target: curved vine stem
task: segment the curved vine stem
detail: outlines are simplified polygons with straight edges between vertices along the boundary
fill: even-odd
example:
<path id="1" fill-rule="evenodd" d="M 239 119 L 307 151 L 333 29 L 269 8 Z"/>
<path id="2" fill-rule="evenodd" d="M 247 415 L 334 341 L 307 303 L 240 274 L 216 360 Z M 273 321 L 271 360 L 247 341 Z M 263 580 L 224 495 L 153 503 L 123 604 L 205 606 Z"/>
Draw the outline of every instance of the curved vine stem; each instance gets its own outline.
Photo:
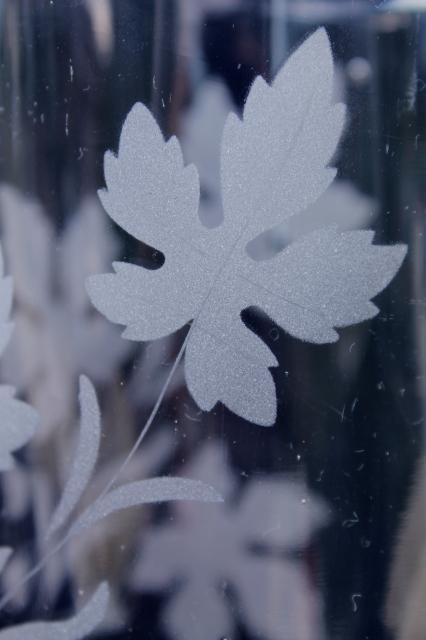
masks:
<path id="1" fill-rule="evenodd" d="M 150 428 L 157 414 L 172 378 L 182 358 L 190 336 L 195 326 L 216 283 L 219 279 L 228 261 L 224 260 L 203 300 L 197 313 L 192 322 L 159 395 L 155 404 L 146 422 L 132 448 L 119 468 L 112 478 L 107 484 L 105 488 L 94 502 L 102 499 L 110 490 L 117 480 L 119 476 L 128 464 L 135 454 Z M 17 585 L 7 592 L 0 600 L 0 610 L 5 607 L 19 589 L 41 571 L 47 563 L 50 558 L 55 554 L 78 532 L 76 526 L 78 523 L 78 518 L 57 545 L 42 558 L 37 565 L 24 576 Z M 231 256 L 236 247 L 243 237 L 250 221 L 247 221 L 241 232 L 234 241 L 229 251 L 228 258 Z"/>
<path id="2" fill-rule="evenodd" d="M 157 415 L 167 390 L 175 372 L 182 358 L 190 336 L 194 322 L 189 329 L 162 388 L 155 404 L 136 441 L 126 457 L 118 469 L 99 496 L 96 498 L 95 502 L 103 498 L 111 489 L 123 471 L 127 466 L 137 451 L 149 430 Z M 46 565 L 50 558 L 60 551 L 71 538 L 77 533 L 75 525 L 78 523 L 78 519 L 60 541 L 28 572 L 0 599 L 0 610 L 2 610 L 19 590 L 23 586 L 39 573 Z"/>

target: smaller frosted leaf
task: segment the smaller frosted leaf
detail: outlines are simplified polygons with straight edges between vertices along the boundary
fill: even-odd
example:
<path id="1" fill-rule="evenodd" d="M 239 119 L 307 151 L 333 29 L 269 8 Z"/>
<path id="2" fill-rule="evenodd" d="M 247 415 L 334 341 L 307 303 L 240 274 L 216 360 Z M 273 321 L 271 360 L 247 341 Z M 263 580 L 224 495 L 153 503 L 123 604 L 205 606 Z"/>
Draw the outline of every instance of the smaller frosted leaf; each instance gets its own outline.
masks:
<path id="1" fill-rule="evenodd" d="M 109 591 L 107 583 L 102 583 L 97 589 L 87 604 L 73 617 L 65 621 L 51 622 L 40 622 L 28 623 L 8 628 L 0 632 L 0 640 L 82 640 L 95 630 L 105 617 L 109 598 Z"/>
<path id="2" fill-rule="evenodd" d="M 85 376 L 81 376 L 79 397 L 81 410 L 81 415 L 79 441 L 73 465 L 61 499 L 53 515 L 47 536 L 49 536 L 55 531 L 62 526 L 76 505 L 84 491 L 91 477 L 97 460 L 101 436 L 101 423 L 100 412 L 95 390 L 89 379 Z"/>
<path id="3" fill-rule="evenodd" d="M 99 499 L 83 513 L 74 526 L 72 531 L 77 532 L 90 526 L 109 515 L 123 509 L 143 504 L 154 503 L 176 500 L 185 500 L 205 502 L 223 502 L 222 497 L 211 486 L 199 481 L 175 477 L 161 477 L 128 483 L 111 491 Z"/>
<path id="4" fill-rule="evenodd" d="M 0 573 L 2 572 L 5 566 L 8 561 L 10 556 L 12 553 L 12 548 L 8 547 L 0 547 Z"/>
<path id="5" fill-rule="evenodd" d="M 29 405 L 19 400 L 15 399 L 15 388 L 3 384 L 0 388 L 0 471 L 4 471 L 13 467 L 14 463 L 11 453 L 25 445 L 30 440 L 34 433 L 39 421 L 37 412 Z"/>

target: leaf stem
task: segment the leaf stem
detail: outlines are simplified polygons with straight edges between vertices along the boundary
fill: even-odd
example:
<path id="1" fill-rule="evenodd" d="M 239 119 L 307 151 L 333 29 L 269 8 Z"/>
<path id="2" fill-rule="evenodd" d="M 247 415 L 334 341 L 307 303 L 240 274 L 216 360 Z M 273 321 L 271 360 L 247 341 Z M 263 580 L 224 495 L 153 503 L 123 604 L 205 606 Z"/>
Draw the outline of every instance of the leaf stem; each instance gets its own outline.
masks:
<path id="1" fill-rule="evenodd" d="M 193 323 L 188 331 L 166 379 L 155 404 L 148 418 L 132 448 L 116 472 L 101 493 L 94 502 L 96 502 L 104 497 L 110 490 L 117 480 L 120 475 L 127 466 L 137 451 L 149 430 L 157 414 L 173 376 L 184 354 L 194 323 Z M 6 593 L 0 600 L 0 611 L 11 601 L 13 597 L 19 590 L 23 586 L 39 573 L 46 565 L 50 558 L 63 548 L 68 541 L 78 533 L 78 519 L 74 524 L 57 544 L 28 572 L 10 589 Z"/>
<path id="2" fill-rule="evenodd" d="M 97 499 L 98 500 L 105 496 L 116 482 L 119 476 L 132 459 L 142 442 L 150 428 L 157 414 L 173 376 L 182 358 L 190 336 L 194 324 L 192 324 L 188 331 L 186 336 L 172 366 L 153 408 L 145 424 L 132 448 L 119 468 L 108 483 L 105 488 Z"/>
<path id="3" fill-rule="evenodd" d="M 225 260 L 218 272 L 205 297 L 198 312 L 194 318 L 177 355 L 154 406 L 146 422 L 132 448 L 117 471 L 113 476 L 101 493 L 89 507 L 102 498 L 108 493 L 117 480 L 119 476 L 132 459 L 150 428 L 157 414 L 172 378 L 182 358 L 191 334 L 205 306 L 210 294 L 224 269 L 227 261 Z M 65 544 L 80 531 L 78 527 L 79 519 L 77 519 L 64 536 L 51 551 L 46 554 L 33 569 L 23 576 L 21 580 L 0 599 L 0 611 L 5 607 L 19 589 L 41 571 L 51 557 L 64 547 Z M 230 256 L 240 240 L 248 226 L 247 222 L 233 244 L 229 252 Z"/>
<path id="4" fill-rule="evenodd" d="M 92 504 L 103 498 L 110 490 L 117 480 L 119 476 L 132 459 L 150 428 L 157 414 L 172 378 L 182 358 L 191 334 L 198 320 L 215 285 L 223 271 L 227 263 L 226 259 L 218 271 L 204 299 L 198 312 L 194 318 L 177 355 L 154 406 L 146 422 L 132 448 L 117 471 L 108 483 L 105 488 Z M 0 599 L 0 611 L 6 606 L 18 590 L 42 570 L 52 556 L 62 549 L 67 542 L 79 532 L 78 526 L 79 520 L 78 518 L 64 536 L 51 551 L 46 554 L 33 569 L 23 576 L 21 580 Z M 248 226 L 247 222 L 233 244 L 229 252 L 230 256 L 240 240 Z"/>

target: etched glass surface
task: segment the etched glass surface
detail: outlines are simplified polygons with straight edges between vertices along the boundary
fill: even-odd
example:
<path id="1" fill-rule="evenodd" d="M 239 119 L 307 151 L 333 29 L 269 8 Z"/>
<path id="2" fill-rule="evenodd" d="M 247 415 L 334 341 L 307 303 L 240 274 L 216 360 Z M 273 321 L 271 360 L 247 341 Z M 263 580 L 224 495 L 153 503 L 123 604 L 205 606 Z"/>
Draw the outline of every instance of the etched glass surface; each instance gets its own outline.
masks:
<path id="1" fill-rule="evenodd" d="M 301 640 L 417 640 L 424 638 L 426 585 L 423 442 L 425 399 L 425 249 L 426 15 L 420 3 L 335 0 L 169 0 L 3 0 L 0 17 L 0 639 Z"/>

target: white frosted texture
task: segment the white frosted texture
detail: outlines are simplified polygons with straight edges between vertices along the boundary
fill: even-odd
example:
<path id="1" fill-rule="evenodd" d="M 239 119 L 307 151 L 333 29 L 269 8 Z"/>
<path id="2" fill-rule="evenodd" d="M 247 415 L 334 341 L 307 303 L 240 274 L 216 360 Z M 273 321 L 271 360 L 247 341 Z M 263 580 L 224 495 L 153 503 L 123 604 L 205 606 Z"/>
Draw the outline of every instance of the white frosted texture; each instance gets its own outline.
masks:
<path id="1" fill-rule="evenodd" d="M 281 474 L 259 475 L 241 485 L 236 479 L 227 463 L 227 454 L 220 442 L 212 441 L 199 448 L 186 469 L 186 473 L 208 482 L 212 478 L 219 479 L 224 502 L 213 506 L 194 503 L 170 505 L 171 519 L 141 533 L 141 547 L 132 566 L 132 585 L 143 597 L 146 592 L 168 593 L 160 617 L 166 635 L 174 640 L 213 640 L 238 637 L 233 614 L 234 601 L 238 602 L 239 616 L 243 619 L 250 637 L 272 640 L 324 640 L 319 596 L 314 590 L 306 563 L 295 550 L 305 548 L 315 535 L 329 520 L 328 508 L 322 500 L 308 490 L 305 484 L 293 476 Z M 225 583 L 236 599 L 229 600 L 222 587 Z M 264 553 L 257 553 L 252 549 L 260 544 Z"/>
<path id="2" fill-rule="evenodd" d="M 71 471 L 60 501 L 53 515 L 48 534 L 49 535 L 62 526 L 78 502 L 88 484 L 93 472 L 98 456 L 101 434 L 101 425 L 100 412 L 95 390 L 89 379 L 85 376 L 81 376 L 79 397 L 81 414 L 79 440 Z"/>
<path id="3" fill-rule="evenodd" d="M 82 514 L 73 527 L 73 531 L 76 532 L 86 528 L 98 521 L 117 511 L 127 508 L 150 503 L 160 503 L 166 501 L 183 500 L 207 502 L 221 502 L 222 498 L 218 492 L 210 486 L 200 481 L 176 477 L 161 477 L 132 482 L 118 487 L 99 499 Z"/>
<path id="4" fill-rule="evenodd" d="M 133 236 L 165 253 L 165 264 L 157 271 L 126 263 L 113 263 L 115 273 L 90 277 L 86 285 L 93 304 L 110 320 L 125 326 L 123 337 L 144 342 L 166 336 L 192 320 L 185 358 L 185 375 L 189 390 L 201 409 L 209 411 L 219 402 L 246 419 L 265 426 L 276 422 L 276 392 L 270 368 L 279 364 L 266 344 L 242 322 L 241 311 L 256 305 L 292 336 L 315 344 L 337 341 L 336 329 L 371 318 L 378 309 L 369 301 L 389 283 L 401 264 L 406 250 L 404 246 L 381 247 L 372 245 L 372 233 L 319 228 L 304 221 L 308 233 L 267 260 L 253 260 L 246 249 L 249 242 L 311 206 L 331 184 L 337 171 L 329 166 L 344 127 L 345 106 L 332 103 L 333 61 L 327 32 L 320 28 L 295 51 L 270 84 L 258 76 L 247 97 L 242 119 L 231 113 L 225 123 L 221 152 L 221 183 L 224 219 L 220 226 L 209 230 L 199 220 L 199 181 L 195 166 L 183 164 L 179 143 L 174 136 L 166 143 L 151 113 L 141 104 L 134 105 L 123 127 L 117 156 L 107 152 L 105 159 L 106 190 L 100 192 L 101 201 L 111 218 Z"/>
<path id="5" fill-rule="evenodd" d="M 106 613 L 109 596 L 109 590 L 106 583 L 102 583 L 95 592 L 87 604 L 73 617 L 66 620 L 51 622 L 37 622 L 18 625 L 0 632 L 0 640 L 82 640 L 92 633 L 95 629 L 102 621 Z"/>
<path id="6" fill-rule="evenodd" d="M 85 197 L 57 234 L 50 216 L 38 202 L 10 186 L 0 185 L 0 211 L 1 237 L 7 269 L 13 276 L 15 306 L 13 312 L 14 330 L 11 341 L 0 360 L 0 375 L 19 389 L 31 390 L 31 403 L 41 416 L 40 428 L 36 438 L 38 442 L 45 441 L 57 430 L 69 422 L 69 418 L 74 412 L 74 384 L 79 374 L 84 371 L 93 382 L 103 385 L 110 381 L 116 370 L 134 347 L 132 343 L 121 339 L 119 327 L 113 325 L 100 315 L 95 313 L 85 290 L 85 280 L 90 275 L 108 270 L 113 260 L 117 258 L 119 246 L 110 221 L 96 196 Z"/>

